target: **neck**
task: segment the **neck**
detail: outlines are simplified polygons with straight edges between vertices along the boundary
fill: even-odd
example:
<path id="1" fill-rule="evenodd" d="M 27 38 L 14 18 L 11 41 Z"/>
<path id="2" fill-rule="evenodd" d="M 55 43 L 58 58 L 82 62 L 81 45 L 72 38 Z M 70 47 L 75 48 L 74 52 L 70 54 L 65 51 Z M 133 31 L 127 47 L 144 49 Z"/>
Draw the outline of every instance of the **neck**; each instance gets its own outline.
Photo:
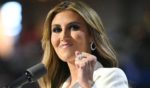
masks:
<path id="1" fill-rule="evenodd" d="M 68 66 L 70 70 L 71 78 L 70 85 L 72 85 L 76 82 L 77 78 L 77 70 L 74 62 L 68 62 Z"/>

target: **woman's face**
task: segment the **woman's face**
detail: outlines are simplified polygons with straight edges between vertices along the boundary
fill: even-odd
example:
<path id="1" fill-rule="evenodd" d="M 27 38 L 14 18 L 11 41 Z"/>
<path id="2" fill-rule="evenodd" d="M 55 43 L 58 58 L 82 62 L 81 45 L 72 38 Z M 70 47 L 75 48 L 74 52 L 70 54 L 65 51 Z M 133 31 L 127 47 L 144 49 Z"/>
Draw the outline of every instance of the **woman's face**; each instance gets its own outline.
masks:
<path id="1" fill-rule="evenodd" d="M 90 52 L 90 35 L 89 35 L 87 26 L 85 22 L 81 16 L 73 11 L 67 10 L 66 10 L 57 14 L 52 21 L 51 28 L 51 42 L 53 47 L 60 59 L 66 62 L 70 61 L 74 61 L 75 57 L 75 51 L 79 51 Z"/>

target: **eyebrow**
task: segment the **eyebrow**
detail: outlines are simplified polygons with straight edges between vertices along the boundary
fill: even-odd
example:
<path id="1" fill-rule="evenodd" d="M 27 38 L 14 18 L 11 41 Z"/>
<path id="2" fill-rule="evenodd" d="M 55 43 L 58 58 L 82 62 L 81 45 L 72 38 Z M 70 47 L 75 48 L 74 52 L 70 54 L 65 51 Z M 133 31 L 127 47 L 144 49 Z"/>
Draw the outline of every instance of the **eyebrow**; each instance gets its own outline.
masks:
<path id="1" fill-rule="evenodd" d="M 67 25 L 77 24 L 79 24 L 81 23 L 74 21 L 76 22 L 71 22 Z"/>
<path id="2" fill-rule="evenodd" d="M 60 25 L 59 24 L 55 24 L 50 27 L 54 27 L 52 26 L 56 27 L 60 27 Z"/>
<path id="3" fill-rule="evenodd" d="M 66 25 L 69 26 L 67 25 L 77 24 L 78 25 L 82 23 L 78 22 L 74 21 L 75 22 L 71 22 Z M 51 27 L 53 28 L 54 27 L 61 27 L 60 24 L 53 24 Z"/>
<path id="4" fill-rule="evenodd" d="M 55 24 L 51 26 L 51 30 L 56 27 L 61 27 L 59 24 Z"/>

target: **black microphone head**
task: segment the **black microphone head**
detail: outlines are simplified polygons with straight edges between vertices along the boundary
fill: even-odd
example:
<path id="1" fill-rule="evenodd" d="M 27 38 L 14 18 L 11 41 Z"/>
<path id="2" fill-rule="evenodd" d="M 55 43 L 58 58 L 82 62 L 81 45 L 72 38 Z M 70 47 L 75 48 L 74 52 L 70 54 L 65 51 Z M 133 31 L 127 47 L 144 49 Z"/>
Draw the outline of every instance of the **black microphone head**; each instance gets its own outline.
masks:
<path id="1" fill-rule="evenodd" d="M 41 63 L 34 65 L 34 66 L 27 69 L 26 71 L 29 76 L 30 74 L 30 78 L 29 82 L 33 82 L 39 79 L 39 78 L 47 73 L 47 71 L 43 63 Z"/>

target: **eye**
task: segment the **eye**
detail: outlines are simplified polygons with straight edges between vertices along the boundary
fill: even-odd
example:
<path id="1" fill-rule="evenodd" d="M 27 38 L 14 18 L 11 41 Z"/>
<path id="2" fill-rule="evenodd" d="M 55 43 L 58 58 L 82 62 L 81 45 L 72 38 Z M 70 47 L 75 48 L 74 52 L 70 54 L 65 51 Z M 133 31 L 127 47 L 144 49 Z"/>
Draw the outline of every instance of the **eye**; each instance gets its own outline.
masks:
<path id="1" fill-rule="evenodd" d="M 63 30 L 59 27 L 54 27 L 52 31 L 56 33 L 58 33 L 62 31 Z"/>
<path id="2" fill-rule="evenodd" d="M 76 31 L 79 30 L 80 27 L 79 24 L 76 24 L 74 23 L 69 25 L 69 29 L 72 30 Z"/>

